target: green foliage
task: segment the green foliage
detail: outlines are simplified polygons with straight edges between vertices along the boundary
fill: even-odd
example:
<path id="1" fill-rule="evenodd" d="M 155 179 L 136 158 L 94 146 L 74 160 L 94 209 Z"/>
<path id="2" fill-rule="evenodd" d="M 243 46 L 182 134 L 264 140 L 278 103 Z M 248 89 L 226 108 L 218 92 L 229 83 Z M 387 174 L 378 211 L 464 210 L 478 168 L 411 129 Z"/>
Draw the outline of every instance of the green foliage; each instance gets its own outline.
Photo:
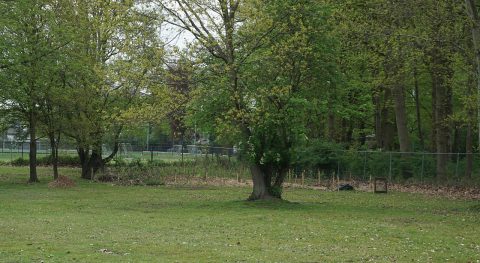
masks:
<path id="1" fill-rule="evenodd" d="M 217 59 L 204 54 L 206 67 L 200 73 L 206 75 L 205 82 L 200 84 L 195 94 L 193 105 L 193 123 L 200 124 L 203 129 L 214 133 L 218 140 L 238 145 L 247 161 L 251 164 L 260 166 L 262 171 L 273 180 L 285 175 L 284 171 L 292 165 L 296 149 L 306 143 L 310 130 L 309 123 L 319 123 L 313 116 L 318 112 L 323 93 L 331 88 L 330 83 L 336 82 L 337 77 L 335 61 L 335 42 L 328 33 L 329 27 L 327 7 L 310 1 L 278 1 L 259 4 L 255 1 L 244 1 L 239 9 L 238 15 L 245 18 L 245 22 L 238 26 L 233 35 L 234 43 L 240 47 L 230 51 L 235 53 L 236 61 Z M 250 46 L 251 39 L 257 39 L 258 46 Z"/>
<path id="2" fill-rule="evenodd" d="M 79 167 L 80 163 L 79 157 L 77 156 L 63 155 L 59 155 L 58 158 L 58 165 L 61 166 L 66 166 Z M 46 155 L 48 156 L 44 156 L 37 158 L 37 165 L 44 166 L 48 166 L 53 164 L 53 159 L 51 155 Z M 28 166 L 30 160 L 21 158 L 17 158 L 7 163 L 13 166 Z"/>
<path id="3" fill-rule="evenodd" d="M 282 198 L 283 188 L 284 187 L 274 186 L 273 186 L 268 189 L 268 190 L 271 196 L 273 197 L 280 198 L 278 199 Z"/>
<path id="4" fill-rule="evenodd" d="M 91 155 L 105 157 L 102 145 L 116 146 L 123 139 L 137 138 L 138 144 L 145 144 L 146 126 L 154 126 L 154 135 L 167 134 L 177 141 L 190 141 L 207 133 L 213 144 L 239 147 L 246 161 L 278 174 L 293 165 L 332 170 L 338 158 L 333 156 L 326 142 L 335 142 L 356 149 L 451 151 L 472 151 L 476 140 L 479 99 L 475 92 L 475 46 L 478 42 L 471 33 L 479 26 L 468 18 L 464 1 L 362 1 L 300 0 L 270 1 L 250 0 L 228 1 L 183 0 L 140 2 L 134 1 L 19 0 L 0 2 L 0 130 L 16 125 L 38 128 L 34 137 L 48 136 L 57 146 L 61 138 L 68 137 L 76 142 L 84 163 L 88 165 Z M 193 31 L 194 40 L 183 50 L 168 47 L 161 31 L 164 20 L 181 30 Z M 437 166 L 453 163 L 438 157 Z M 405 177 L 411 172 L 401 168 Z M 110 161 L 112 154 L 99 163 Z M 407 167 L 399 160 L 398 167 Z M 162 142 L 158 138 L 148 143 Z"/>
<path id="5" fill-rule="evenodd" d="M 9 164 L 13 165 L 14 166 L 28 166 L 29 162 L 29 160 L 28 159 L 18 158 L 16 159 L 15 159 L 9 162 Z"/>
<path id="6" fill-rule="evenodd" d="M 343 149 L 342 145 L 326 141 L 320 140 L 311 140 L 308 146 L 299 149 L 297 155 L 295 162 L 296 166 L 300 166 L 304 169 L 312 169 L 315 171 L 319 170 L 324 172 L 329 173 L 335 172 L 338 166 L 342 159 L 341 156 L 344 155 L 345 150 Z"/>

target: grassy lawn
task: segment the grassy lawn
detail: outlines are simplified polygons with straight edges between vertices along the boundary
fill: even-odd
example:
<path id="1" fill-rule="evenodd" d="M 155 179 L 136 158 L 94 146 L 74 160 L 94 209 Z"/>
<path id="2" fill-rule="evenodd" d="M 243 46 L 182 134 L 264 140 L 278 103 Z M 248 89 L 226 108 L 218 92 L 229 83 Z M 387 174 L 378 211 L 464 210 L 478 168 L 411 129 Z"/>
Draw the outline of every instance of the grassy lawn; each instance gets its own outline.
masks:
<path id="1" fill-rule="evenodd" d="M 70 189 L 50 189 L 47 185 L 50 173 L 50 168 L 40 168 L 41 184 L 27 185 L 27 169 L 22 167 L 0 167 L 0 262 L 143 262 L 358 262 L 414 262 L 478 262 L 480 258 L 480 203 L 476 201 L 457 201 L 403 193 L 391 193 L 383 195 L 361 192 L 324 192 L 312 190 L 286 189 L 284 196 L 290 202 L 244 202 L 250 188 L 208 187 L 124 187 L 100 183 L 92 183 L 76 179 L 77 186 Z M 79 170 L 63 168 L 61 174 L 77 178 Z"/>

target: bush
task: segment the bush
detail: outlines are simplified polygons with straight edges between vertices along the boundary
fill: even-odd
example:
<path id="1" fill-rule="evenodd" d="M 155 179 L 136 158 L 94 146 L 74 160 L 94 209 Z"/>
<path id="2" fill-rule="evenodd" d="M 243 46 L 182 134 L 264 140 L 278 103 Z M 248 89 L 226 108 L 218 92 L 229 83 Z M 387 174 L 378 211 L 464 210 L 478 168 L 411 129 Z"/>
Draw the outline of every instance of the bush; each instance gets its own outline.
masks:
<path id="1" fill-rule="evenodd" d="M 320 170 L 325 172 L 330 173 L 336 170 L 339 162 L 341 161 L 339 154 L 343 149 L 341 145 L 336 143 L 328 142 L 320 140 L 314 140 L 308 146 L 303 148 L 299 150 L 295 164 L 296 168 L 302 170 L 311 170 L 315 171 Z"/>
<path id="2" fill-rule="evenodd" d="M 8 163 L 13 166 L 25 166 L 29 165 L 29 161 L 28 159 L 18 158 L 13 160 Z"/>
<path id="3" fill-rule="evenodd" d="M 79 166 L 80 164 L 80 160 L 78 156 L 70 156 L 68 155 L 64 156 L 62 155 L 58 157 L 58 165 L 61 166 Z M 38 163 L 41 165 L 52 165 L 53 161 L 53 159 L 51 155 L 46 156 L 41 158 L 39 158 Z"/>
<path id="4" fill-rule="evenodd" d="M 59 156 L 58 161 L 58 165 L 61 166 L 78 166 L 80 165 L 80 161 L 78 156 Z M 47 166 L 52 165 L 53 161 L 53 159 L 51 155 L 41 157 L 37 158 L 37 165 L 43 166 Z M 29 165 L 29 159 L 18 158 L 17 159 L 10 161 L 9 164 L 13 166 L 25 166 Z"/>

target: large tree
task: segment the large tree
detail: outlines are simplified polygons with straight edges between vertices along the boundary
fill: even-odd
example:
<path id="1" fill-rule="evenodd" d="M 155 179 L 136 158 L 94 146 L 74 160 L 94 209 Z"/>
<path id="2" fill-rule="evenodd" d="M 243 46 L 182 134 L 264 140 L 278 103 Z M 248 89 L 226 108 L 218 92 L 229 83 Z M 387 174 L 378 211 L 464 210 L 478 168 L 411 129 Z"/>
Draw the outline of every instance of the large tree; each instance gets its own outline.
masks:
<path id="1" fill-rule="evenodd" d="M 251 169 L 253 184 L 253 189 L 249 200 L 281 198 L 283 182 L 292 163 L 295 146 L 304 141 L 306 134 L 307 111 L 314 106 L 313 99 L 315 95 L 319 95 L 318 88 L 325 87 L 331 73 L 327 63 L 330 52 L 325 31 L 327 24 L 323 5 L 307 1 L 287 1 L 280 3 L 256 1 L 189 1 L 177 0 L 173 5 L 162 4 L 170 18 L 169 23 L 191 33 L 196 39 L 200 48 L 208 55 L 203 60 L 207 67 L 202 69 L 206 72 L 208 82 L 199 90 L 200 95 L 195 104 L 199 123 L 210 124 L 218 136 L 240 146 Z"/>
<path id="2" fill-rule="evenodd" d="M 155 72 L 161 62 L 162 47 L 158 35 L 158 21 L 152 13 L 151 9 L 131 1 L 79 1 L 75 7 L 76 11 L 74 15 L 78 25 L 77 38 L 73 51 L 82 66 L 74 69 L 66 81 L 69 91 L 71 104 L 69 106 L 67 117 L 71 128 L 64 133 L 76 140 L 82 169 L 82 178 L 89 179 L 94 178 L 95 173 L 114 157 L 118 150 L 119 139 L 123 126 L 123 117 L 141 96 L 141 91 L 147 90 L 154 79 Z M 111 138 L 111 152 L 104 157 L 104 146 L 107 138 Z"/>

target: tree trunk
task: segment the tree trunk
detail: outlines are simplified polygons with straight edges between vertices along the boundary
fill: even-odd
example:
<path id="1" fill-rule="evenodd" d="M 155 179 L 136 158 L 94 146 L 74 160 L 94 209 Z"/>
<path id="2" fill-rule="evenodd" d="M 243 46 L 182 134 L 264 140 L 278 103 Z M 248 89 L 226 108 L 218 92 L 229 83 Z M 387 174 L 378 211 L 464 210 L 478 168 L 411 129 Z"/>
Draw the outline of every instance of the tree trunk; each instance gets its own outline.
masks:
<path id="1" fill-rule="evenodd" d="M 253 190 L 249 198 L 248 199 L 249 201 L 262 200 L 270 199 L 274 198 L 270 195 L 267 182 L 266 181 L 266 177 L 263 171 L 259 165 L 251 165 L 250 168 L 252 175 L 253 186 Z"/>
<path id="2" fill-rule="evenodd" d="M 450 128 L 448 122 L 448 118 L 451 113 L 452 106 L 451 99 L 451 88 L 449 85 L 449 81 L 452 77 L 453 73 L 450 67 L 450 62 L 442 52 L 443 47 L 442 47 L 432 49 L 432 66 L 431 64 L 433 89 L 435 92 L 435 108 L 433 109 L 435 113 L 435 141 L 437 156 L 436 172 L 439 180 L 445 180 L 447 175 L 447 163 L 449 159 Z"/>
<path id="3" fill-rule="evenodd" d="M 453 135 L 453 139 L 450 146 L 450 152 L 453 153 L 458 153 L 463 152 L 463 150 L 461 146 L 461 129 L 459 126 L 459 124 L 455 123 L 454 126 Z M 451 156 L 455 158 L 457 157 Z"/>
<path id="4" fill-rule="evenodd" d="M 472 175 L 473 165 L 473 128 L 471 123 L 469 123 L 467 127 L 466 142 L 466 160 L 465 177 L 469 179 L 471 179 Z"/>
<path id="5" fill-rule="evenodd" d="M 32 109 L 29 114 L 29 130 L 30 142 L 29 157 L 29 161 L 30 175 L 29 182 L 33 183 L 34 182 L 39 182 L 36 169 L 37 165 L 37 161 L 36 157 L 37 153 L 36 136 L 36 121 L 34 113 Z"/>
<path id="6" fill-rule="evenodd" d="M 467 119 L 466 136 L 465 145 L 466 159 L 465 176 L 468 180 L 472 178 L 473 166 L 473 162 L 474 158 L 473 151 L 475 118 L 475 112 L 476 106 L 471 103 L 466 102 L 468 103 L 465 105 L 467 113 Z M 469 79 L 466 95 L 468 97 L 474 96 L 475 82 L 475 77 L 471 76 Z"/>
<path id="7" fill-rule="evenodd" d="M 334 105 L 334 101 L 333 96 L 330 91 L 328 94 L 328 115 L 327 119 L 328 137 L 330 141 L 334 142 L 335 140 L 335 129 L 336 131 L 335 122 Z"/>
<path id="8" fill-rule="evenodd" d="M 89 165 L 90 163 L 90 150 L 88 147 L 86 148 L 79 146 L 77 150 L 79 157 L 81 165 L 81 178 L 84 179 L 91 180 L 92 178 L 92 174 L 93 174 L 91 166 Z"/>
<path id="9" fill-rule="evenodd" d="M 289 168 L 285 167 L 283 167 L 279 169 L 279 172 L 274 184 L 274 187 L 281 188 L 283 187 L 283 184 L 286 177 L 288 173 Z"/>
<path id="10" fill-rule="evenodd" d="M 58 179 L 59 174 L 58 173 L 58 140 L 56 140 L 55 135 L 54 133 L 50 133 L 49 136 L 51 150 L 51 154 L 53 170 L 53 174 L 54 180 Z"/>
<path id="11" fill-rule="evenodd" d="M 394 128 L 393 124 L 390 119 L 390 115 L 391 91 L 383 86 L 379 87 L 381 93 L 383 93 L 383 100 L 380 95 L 375 96 L 376 106 L 376 114 L 375 127 L 376 131 L 375 131 L 377 143 L 377 147 L 384 150 L 391 150 L 393 142 L 394 137 L 393 137 L 395 126 Z"/>
<path id="12" fill-rule="evenodd" d="M 407 122 L 407 117 L 405 105 L 405 98 L 404 89 L 402 84 L 394 84 L 393 90 L 394 98 L 394 107 L 396 123 L 398 136 L 399 140 L 400 150 L 402 152 L 409 152 L 411 147 L 410 139 L 408 131 Z"/>
<path id="13" fill-rule="evenodd" d="M 420 97 L 417 72 L 416 66 L 414 69 L 414 79 L 415 97 L 416 117 L 418 134 L 422 150 L 424 150 L 425 145 L 422 127 L 421 116 Z"/>
<path id="14" fill-rule="evenodd" d="M 123 127 L 119 127 L 115 133 L 114 138 L 114 146 L 112 151 L 109 156 L 103 159 L 102 148 L 102 142 L 96 142 L 93 148 L 90 153 L 90 148 L 78 147 L 77 152 L 78 150 L 79 157 L 81 164 L 82 170 L 82 174 L 81 178 L 89 180 L 93 180 L 97 172 L 105 170 L 105 165 L 109 162 L 115 157 L 118 152 L 119 148 L 119 142 L 118 140 Z M 78 141 L 77 142 L 78 145 L 82 145 Z"/>
<path id="15" fill-rule="evenodd" d="M 78 152 L 80 157 L 82 170 L 81 173 L 81 177 L 82 179 L 93 180 L 96 172 L 103 169 L 103 166 L 101 156 L 101 151 L 100 154 L 97 150 L 93 149 L 91 153 L 87 150 L 81 149 L 83 150 Z M 82 152 L 82 154 L 79 153 Z"/>
<path id="16" fill-rule="evenodd" d="M 373 98 L 373 102 L 375 106 L 375 112 L 374 116 L 375 130 L 376 148 L 384 149 L 383 148 L 381 134 L 382 136 L 382 125 L 381 118 L 382 114 L 381 113 L 380 100 L 380 96 L 376 94 Z"/>
<path id="17" fill-rule="evenodd" d="M 334 142 L 335 140 L 335 115 L 334 115 L 332 110 L 329 110 L 328 117 L 328 137 L 330 141 Z"/>
<path id="18" fill-rule="evenodd" d="M 430 143 L 430 151 L 433 152 L 437 152 L 437 148 L 436 144 L 437 138 L 437 120 L 436 111 L 437 105 L 436 107 L 437 93 L 436 86 L 432 83 L 431 97 L 432 95 L 431 101 L 432 105 L 431 106 L 432 111 L 431 114 L 431 124 Z M 433 78 L 434 78 L 432 73 L 432 82 L 434 82 Z"/>
<path id="19" fill-rule="evenodd" d="M 104 171 L 105 165 L 102 158 L 102 154 L 101 147 L 99 150 L 98 148 L 93 150 L 91 155 L 90 158 L 90 166 L 92 170 L 92 178 L 90 179 L 94 179 L 94 177 L 98 172 L 99 171 Z"/>

